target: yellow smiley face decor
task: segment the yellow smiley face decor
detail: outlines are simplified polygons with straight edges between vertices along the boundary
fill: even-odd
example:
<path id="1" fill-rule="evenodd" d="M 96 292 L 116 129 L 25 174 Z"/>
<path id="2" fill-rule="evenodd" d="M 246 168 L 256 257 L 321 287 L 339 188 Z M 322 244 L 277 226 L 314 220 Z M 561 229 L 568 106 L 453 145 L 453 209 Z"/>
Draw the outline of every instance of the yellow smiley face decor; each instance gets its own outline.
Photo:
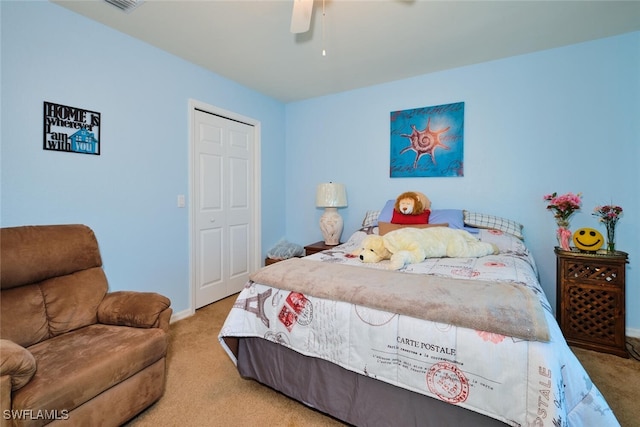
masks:
<path id="1" fill-rule="evenodd" d="M 590 228 L 581 228 L 574 232 L 573 237 L 573 242 L 577 248 L 583 251 L 589 251 L 591 252 L 596 251 L 601 248 L 604 242 L 603 235 L 598 231 L 594 229 Z"/>

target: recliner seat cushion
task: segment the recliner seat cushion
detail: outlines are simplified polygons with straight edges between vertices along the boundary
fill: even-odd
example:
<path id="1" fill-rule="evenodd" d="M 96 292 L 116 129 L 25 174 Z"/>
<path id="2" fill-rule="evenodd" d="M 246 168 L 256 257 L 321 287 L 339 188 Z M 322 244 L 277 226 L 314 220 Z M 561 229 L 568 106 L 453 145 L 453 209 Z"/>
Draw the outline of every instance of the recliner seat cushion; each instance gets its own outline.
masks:
<path id="1" fill-rule="evenodd" d="M 36 373 L 28 384 L 14 393 L 12 409 L 17 410 L 21 409 L 70 411 L 157 361 L 166 355 L 167 339 L 163 330 L 155 328 L 145 329 L 95 324 L 43 341 L 28 348 L 35 358 L 37 365 Z"/>

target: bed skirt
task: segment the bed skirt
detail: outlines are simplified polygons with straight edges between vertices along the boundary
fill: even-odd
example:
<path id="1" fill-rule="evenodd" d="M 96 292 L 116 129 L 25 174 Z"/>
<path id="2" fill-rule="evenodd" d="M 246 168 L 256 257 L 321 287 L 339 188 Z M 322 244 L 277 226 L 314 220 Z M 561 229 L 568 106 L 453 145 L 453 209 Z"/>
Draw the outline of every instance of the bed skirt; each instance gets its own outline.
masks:
<path id="1" fill-rule="evenodd" d="M 260 338 L 240 338 L 237 343 L 231 343 L 232 339 L 226 336 L 225 340 L 236 355 L 238 371 L 242 377 L 256 380 L 308 406 L 349 424 L 359 426 L 418 426 L 435 427 L 452 426 L 504 427 L 505 424 L 497 420 L 448 403 L 412 392 L 372 378 L 352 372 L 327 361 L 306 356 L 273 342 Z"/>

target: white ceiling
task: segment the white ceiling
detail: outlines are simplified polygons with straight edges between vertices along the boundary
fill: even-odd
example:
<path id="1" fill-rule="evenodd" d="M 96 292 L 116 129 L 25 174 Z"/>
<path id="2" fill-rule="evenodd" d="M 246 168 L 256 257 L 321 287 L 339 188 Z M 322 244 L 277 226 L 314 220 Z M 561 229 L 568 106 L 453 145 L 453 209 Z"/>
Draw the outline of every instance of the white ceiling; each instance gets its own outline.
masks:
<path id="1" fill-rule="evenodd" d="M 281 101 L 290 102 L 462 66 L 640 30 L 640 0 L 622 1 L 523 1 L 341 0 L 325 0 L 323 25 L 323 0 L 316 0 L 309 33 L 295 35 L 289 32 L 293 0 L 170 0 L 148 0 L 128 14 L 101 0 L 68 1 L 52 0 L 53 2 Z M 323 47 L 328 54 L 322 57 Z"/>

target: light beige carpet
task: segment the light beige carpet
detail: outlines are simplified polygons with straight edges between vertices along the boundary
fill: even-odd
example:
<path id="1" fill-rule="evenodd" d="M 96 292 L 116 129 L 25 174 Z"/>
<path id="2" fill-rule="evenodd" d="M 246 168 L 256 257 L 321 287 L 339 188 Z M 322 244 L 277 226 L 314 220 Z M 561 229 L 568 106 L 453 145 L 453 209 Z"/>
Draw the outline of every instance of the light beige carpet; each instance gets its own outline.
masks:
<path id="1" fill-rule="evenodd" d="M 281 426 L 291 427 L 314 426 L 344 426 L 341 422 L 308 408 L 301 404 L 253 381 L 240 378 L 235 367 L 217 340 L 217 335 L 236 297 L 235 295 L 198 310 L 194 316 L 177 322 L 171 325 L 168 361 L 166 391 L 161 399 L 127 425 L 136 427 L 155 426 Z M 574 351 L 606 398 L 623 427 L 640 427 L 640 405 L 636 404 L 640 396 L 640 361 L 574 348 Z M 640 352 L 640 340 L 633 340 L 636 350 Z"/>
<path id="2" fill-rule="evenodd" d="M 572 349 L 587 371 L 592 380 L 603 394 L 620 423 L 622 427 L 640 427 L 640 339 L 627 337 L 627 348 L 632 357 L 625 359 L 617 356 L 574 347 Z"/>
<path id="3" fill-rule="evenodd" d="M 342 426 L 343 424 L 253 381 L 240 378 L 235 366 L 218 342 L 217 336 L 237 296 L 232 296 L 198 310 L 194 316 L 177 322 L 171 325 L 167 367 L 167 378 L 165 394 L 159 401 L 129 423 L 130 426 L 260 426 Z"/>

